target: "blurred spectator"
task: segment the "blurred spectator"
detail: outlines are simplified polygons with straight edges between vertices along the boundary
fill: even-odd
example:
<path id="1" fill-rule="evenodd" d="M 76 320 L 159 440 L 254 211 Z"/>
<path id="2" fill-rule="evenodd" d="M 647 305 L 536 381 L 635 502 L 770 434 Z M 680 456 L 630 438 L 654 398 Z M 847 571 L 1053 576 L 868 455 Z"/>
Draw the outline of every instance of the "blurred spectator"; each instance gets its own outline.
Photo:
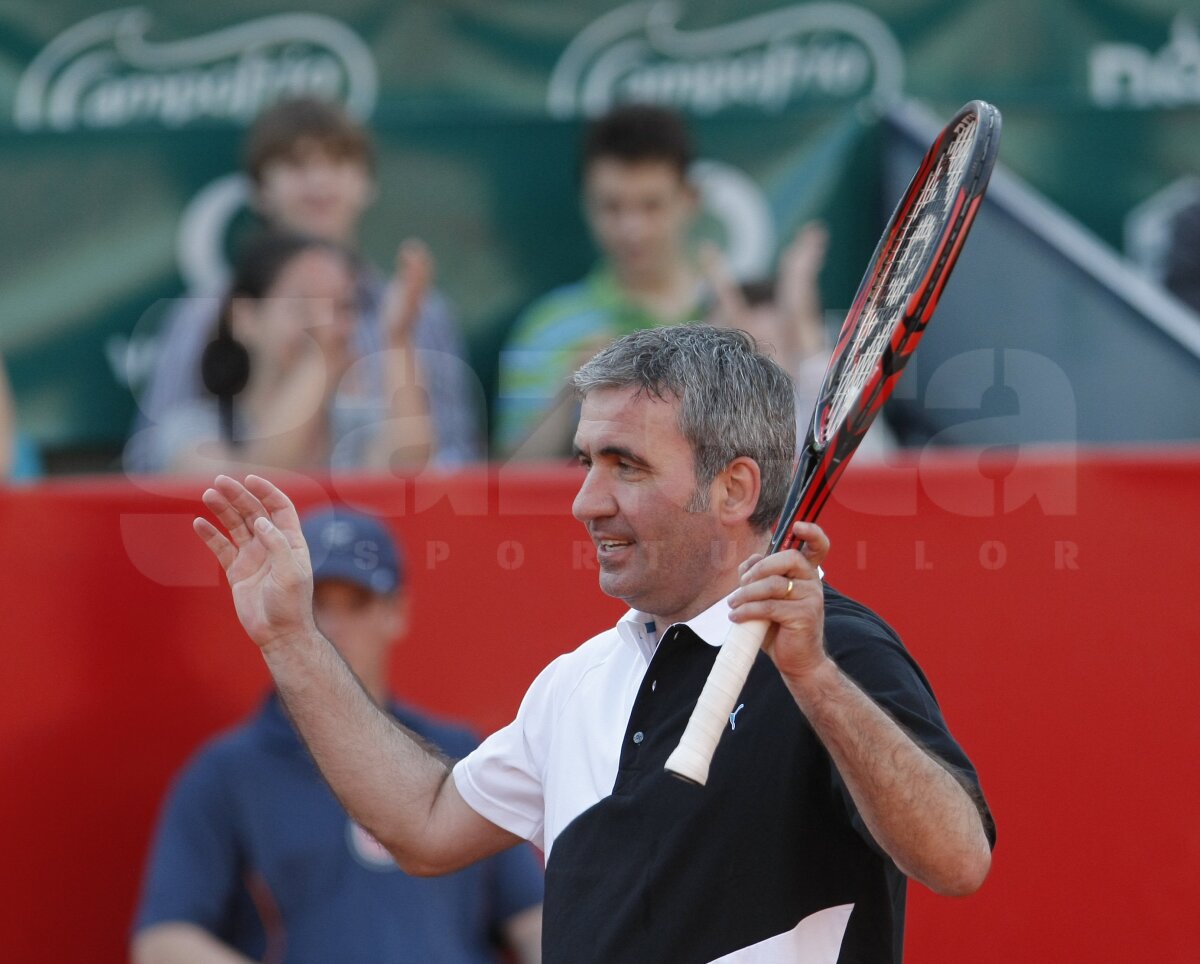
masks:
<path id="1" fill-rule="evenodd" d="M 40 457 L 31 439 L 18 429 L 15 402 L 8 380 L 3 357 L 0 357 L 0 483 L 7 481 L 22 481 L 40 476 L 42 471 Z"/>
<path id="2" fill-rule="evenodd" d="M 525 844 L 443 878 L 412 878 L 401 872 L 384 849 L 345 814 L 291 725 L 277 695 L 272 695 L 253 718 L 204 747 L 177 777 L 160 818 L 134 927 L 133 958 L 138 963 L 246 960 L 473 964 L 494 961 L 496 944 L 506 946 L 520 964 L 540 961 L 542 873 L 538 859 Z M 462 728 L 434 720 L 388 697 L 388 663 L 392 646 L 405 630 L 408 616 L 402 561 L 387 529 L 370 516 L 339 509 L 308 516 L 302 523 L 314 567 L 313 615 L 321 632 L 330 638 L 368 693 L 379 705 L 387 705 L 398 722 L 440 750 L 462 757 L 477 741 Z"/>
<path id="3" fill-rule="evenodd" d="M 269 226 L 326 240 L 355 250 L 360 219 L 375 196 L 373 145 L 369 133 L 332 103 L 307 97 L 282 101 L 264 110 L 248 133 L 245 149 L 245 167 L 253 187 L 255 209 Z M 430 287 L 421 298 L 412 336 L 436 434 L 428 456 L 439 465 L 456 465 L 481 457 L 477 382 L 466 363 L 462 337 L 446 299 Z M 199 361 L 213 326 L 220 293 L 194 293 L 181 299 L 163 324 L 157 367 L 139 401 L 139 411 L 124 458 L 127 471 L 153 471 L 153 457 L 140 430 L 159 421 L 165 412 L 203 394 Z M 391 282 L 364 261 L 358 263 L 354 278 L 358 320 L 352 343 L 353 355 L 379 368 L 378 352 L 386 345 L 386 330 L 396 324 L 387 317 L 409 297 L 404 269 L 410 261 L 402 244 Z M 425 275 L 433 266 L 425 254 Z"/>
<path id="4" fill-rule="evenodd" d="M 680 116 L 656 106 L 621 105 L 589 127 L 583 146 L 581 172 L 584 215 L 603 259 L 584 280 L 556 289 L 532 304 L 517 321 L 500 359 L 495 440 L 497 452 L 520 459 L 569 455 L 577 402 L 565 379 L 576 367 L 613 339 L 638 329 L 697 319 L 703 312 L 704 280 L 687 255 L 687 234 L 698 207 L 698 194 L 687 173 L 694 155 L 689 134 Z"/>
<path id="5" fill-rule="evenodd" d="M 1165 284 L 1176 296 L 1196 311 L 1200 313 L 1200 200 L 1196 200 L 1182 209 L 1173 221 L 1165 275 Z"/>
<path id="6" fill-rule="evenodd" d="M 776 279 L 740 284 L 735 280 L 719 248 L 710 244 L 705 246 L 700 257 L 715 299 L 708 317 L 709 323 L 739 328 L 754 337 L 761 350 L 776 361 L 792 376 L 796 391 L 797 445 L 802 445 L 833 350 L 826 331 L 818 281 L 828 246 L 828 231 L 822 223 L 811 222 L 801 227 L 793 241 L 780 255 Z M 883 456 L 898 446 L 884 419 L 877 417 L 853 456 L 858 463 Z"/>
<path id="7" fill-rule="evenodd" d="M 329 242 L 278 232 L 266 232 L 248 244 L 236 262 L 233 280 L 200 365 L 207 388 L 201 397 L 183 399 L 161 413 L 159 423 L 144 430 L 139 440 L 149 470 L 211 474 L 236 467 L 323 470 L 387 469 L 396 464 L 422 464 L 432 445 L 432 426 L 414 362 L 412 326 L 428 276 L 428 262 L 420 248 L 405 248 L 408 302 L 388 315 L 383 351 L 355 362 L 351 342 L 355 324 L 355 264 L 347 251 Z M 382 377 L 381 387 L 371 384 L 376 373 Z"/>

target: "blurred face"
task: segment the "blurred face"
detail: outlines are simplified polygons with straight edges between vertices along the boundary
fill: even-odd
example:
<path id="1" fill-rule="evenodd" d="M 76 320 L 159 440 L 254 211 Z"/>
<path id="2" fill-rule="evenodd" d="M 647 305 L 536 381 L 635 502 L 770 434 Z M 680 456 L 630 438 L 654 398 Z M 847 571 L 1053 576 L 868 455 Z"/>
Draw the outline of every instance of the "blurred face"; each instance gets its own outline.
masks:
<path id="1" fill-rule="evenodd" d="M 369 688 L 384 675 L 387 653 L 396 639 L 404 630 L 403 600 L 393 595 L 378 595 L 356 584 L 337 580 L 325 580 L 314 585 L 313 610 L 317 627 L 335 646 L 353 670 Z"/>
<path id="2" fill-rule="evenodd" d="M 234 318 L 240 339 L 253 349 L 257 362 L 266 367 L 288 369 L 315 342 L 324 353 L 328 366 L 338 373 L 349 363 L 351 338 L 356 320 L 355 280 L 345 259 L 335 252 L 312 248 L 302 251 L 284 266 L 266 296 L 261 299 L 239 299 L 235 304 Z"/>
<path id="3" fill-rule="evenodd" d="M 683 256 L 688 228 L 696 209 L 695 191 L 670 163 L 654 160 L 629 164 L 613 158 L 599 158 L 589 165 L 584 177 L 584 200 L 586 217 L 596 242 L 621 278 L 628 282 L 653 281 L 672 269 Z"/>
<path id="4" fill-rule="evenodd" d="M 361 160 L 336 156 L 318 142 L 301 140 L 291 155 L 274 159 L 262 168 L 257 194 L 258 207 L 265 218 L 277 226 L 325 240 L 349 245 L 354 240 L 359 220 L 372 198 L 373 184 L 369 171 Z"/>
<path id="5" fill-rule="evenodd" d="M 713 511 L 690 508 L 713 499 L 697 499 L 693 453 L 677 426 L 677 403 L 636 396 L 632 389 L 603 389 L 590 392 L 583 403 L 575 444 L 585 475 L 573 505 L 573 514 L 586 527 L 596 547 L 602 590 L 640 611 L 655 615 L 663 624 L 692 618 L 714 601 L 720 574 L 712 560 L 725 544 Z"/>

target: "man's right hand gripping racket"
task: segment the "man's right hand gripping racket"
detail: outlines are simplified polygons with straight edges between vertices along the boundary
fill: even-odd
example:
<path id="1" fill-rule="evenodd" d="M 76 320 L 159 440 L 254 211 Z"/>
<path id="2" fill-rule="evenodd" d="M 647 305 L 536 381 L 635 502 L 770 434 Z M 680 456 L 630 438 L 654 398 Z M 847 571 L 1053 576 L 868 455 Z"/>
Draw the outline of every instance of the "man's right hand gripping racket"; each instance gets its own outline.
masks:
<path id="1" fill-rule="evenodd" d="M 997 153 L 1001 124 L 999 110 L 983 101 L 971 101 L 960 110 L 932 144 L 885 229 L 846 318 L 827 369 L 785 504 L 771 540 L 770 553 L 798 547 L 791 530 L 796 521 L 815 521 L 850 458 L 891 392 L 930 320 L 982 200 Z M 732 625 L 678 746 L 666 762 L 666 769 L 685 780 L 704 785 L 714 752 L 770 625 L 765 620 Z"/>

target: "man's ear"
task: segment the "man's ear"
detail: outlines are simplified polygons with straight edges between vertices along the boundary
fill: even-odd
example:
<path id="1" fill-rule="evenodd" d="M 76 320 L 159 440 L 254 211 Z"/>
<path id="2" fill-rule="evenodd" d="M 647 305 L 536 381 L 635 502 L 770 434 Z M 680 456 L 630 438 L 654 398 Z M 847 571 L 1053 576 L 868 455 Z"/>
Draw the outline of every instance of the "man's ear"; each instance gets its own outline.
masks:
<path id="1" fill-rule="evenodd" d="M 733 460 L 715 479 L 714 503 L 720 519 L 725 524 L 736 524 L 747 521 L 753 514 L 757 507 L 761 490 L 761 471 L 756 461 L 743 455 Z"/>

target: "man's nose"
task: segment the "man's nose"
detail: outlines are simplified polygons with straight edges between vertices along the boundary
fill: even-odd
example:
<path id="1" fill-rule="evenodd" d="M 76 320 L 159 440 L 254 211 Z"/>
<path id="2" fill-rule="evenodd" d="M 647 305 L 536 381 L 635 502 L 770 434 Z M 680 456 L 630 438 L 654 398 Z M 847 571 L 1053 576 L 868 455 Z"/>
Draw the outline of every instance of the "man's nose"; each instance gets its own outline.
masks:
<path id="1" fill-rule="evenodd" d="M 573 502 L 572 511 L 575 518 L 579 521 L 585 523 L 604 517 L 612 513 L 615 503 L 597 471 L 590 469 L 587 473 Z"/>

